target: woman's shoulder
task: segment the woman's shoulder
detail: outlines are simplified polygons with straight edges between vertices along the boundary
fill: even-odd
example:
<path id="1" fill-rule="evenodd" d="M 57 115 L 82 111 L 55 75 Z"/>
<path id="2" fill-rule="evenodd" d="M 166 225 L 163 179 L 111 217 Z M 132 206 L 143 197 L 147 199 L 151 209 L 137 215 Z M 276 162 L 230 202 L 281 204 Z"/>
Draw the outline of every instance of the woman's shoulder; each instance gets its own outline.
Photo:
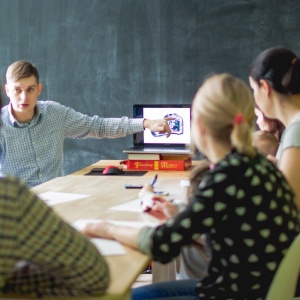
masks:
<path id="1" fill-rule="evenodd" d="M 284 130 L 281 140 L 282 147 L 284 148 L 292 146 L 300 147 L 300 114 L 298 114 L 295 120 Z"/>
<path id="2" fill-rule="evenodd" d="M 250 165 L 253 165 L 257 160 L 260 156 L 258 154 L 253 157 L 250 157 L 237 151 L 234 150 L 230 153 L 223 159 L 216 164 L 215 167 L 211 168 L 211 173 L 222 173 L 226 172 L 230 173 L 232 172 L 236 174 L 241 173 Z"/>
<path id="3" fill-rule="evenodd" d="M 215 184 L 219 182 L 224 181 L 227 179 L 228 183 L 232 182 L 236 184 L 239 182 L 246 183 L 247 181 L 251 184 L 254 176 L 259 177 L 261 182 L 267 181 L 270 175 L 274 176 L 278 178 L 282 178 L 282 175 L 278 168 L 264 156 L 258 153 L 257 153 L 252 157 L 242 154 L 236 151 L 234 151 L 223 160 L 218 163 L 215 168 L 211 170 L 207 173 L 208 179 L 211 183 Z"/>
<path id="4" fill-rule="evenodd" d="M 195 180 L 202 179 L 199 185 L 199 189 L 207 189 L 223 185 L 229 185 L 233 182 L 237 182 L 241 178 L 243 177 L 246 170 L 251 160 L 248 156 L 241 154 L 234 150 L 216 164 L 210 166 L 204 174 L 198 173 L 198 177 L 195 176 Z"/>

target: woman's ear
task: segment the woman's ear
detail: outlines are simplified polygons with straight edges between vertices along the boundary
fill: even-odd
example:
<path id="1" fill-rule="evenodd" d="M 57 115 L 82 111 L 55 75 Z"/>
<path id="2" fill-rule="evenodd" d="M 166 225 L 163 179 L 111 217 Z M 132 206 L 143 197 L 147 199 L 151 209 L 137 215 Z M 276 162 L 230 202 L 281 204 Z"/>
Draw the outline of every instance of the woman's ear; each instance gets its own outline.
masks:
<path id="1" fill-rule="evenodd" d="M 264 79 L 261 79 L 260 81 L 260 85 L 266 96 L 270 96 L 271 92 L 271 87 L 269 83 Z"/>

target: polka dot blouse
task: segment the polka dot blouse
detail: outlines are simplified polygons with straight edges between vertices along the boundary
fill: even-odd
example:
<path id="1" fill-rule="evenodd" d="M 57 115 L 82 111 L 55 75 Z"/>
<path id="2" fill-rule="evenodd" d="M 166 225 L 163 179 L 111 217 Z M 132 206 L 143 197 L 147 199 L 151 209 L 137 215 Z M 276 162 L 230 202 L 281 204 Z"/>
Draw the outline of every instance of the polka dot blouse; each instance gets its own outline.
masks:
<path id="1" fill-rule="evenodd" d="M 166 264 L 179 255 L 182 246 L 193 244 L 202 233 L 210 233 L 213 255 L 209 270 L 209 275 L 197 284 L 196 288 L 200 299 L 264 299 L 277 267 L 290 244 L 299 231 L 298 215 L 294 193 L 279 170 L 271 163 L 260 155 L 251 158 L 234 151 L 206 173 L 198 187 L 191 196 L 189 204 L 165 224 L 154 228 L 144 228 L 141 232 L 138 240 L 139 248 L 144 252 L 152 255 L 153 259 Z"/>

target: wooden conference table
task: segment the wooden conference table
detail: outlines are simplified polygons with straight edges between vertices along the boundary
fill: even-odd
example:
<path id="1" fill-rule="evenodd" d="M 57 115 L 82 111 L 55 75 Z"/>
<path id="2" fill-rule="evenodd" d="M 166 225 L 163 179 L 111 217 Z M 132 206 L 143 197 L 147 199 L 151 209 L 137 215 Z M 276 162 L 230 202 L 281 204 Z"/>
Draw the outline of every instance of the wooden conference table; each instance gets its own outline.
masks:
<path id="1" fill-rule="evenodd" d="M 190 171 L 149 171 L 142 176 L 120 176 L 116 175 L 110 176 L 83 176 L 90 172 L 92 168 L 102 168 L 108 165 L 119 165 L 119 161 L 109 161 L 100 161 L 70 175 L 56 178 L 31 189 L 37 194 L 48 192 L 59 192 L 89 195 L 86 198 L 56 205 L 52 208 L 65 220 L 71 224 L 79 219 L 96 219 L 122 221 L 134 221 L 157 222 L 156 219 L 144 213 L 138 212 L 110 210 L 111 207 L 137 199 L 139 190 L 133 189 L 125 189 L 123 184 L 144 184 L 151 181 L 155 174 L 159 174 L 155 185 L 156 189 L 161 190 L 168 191 L 170 199 L 180 199 L 184 198 L 186 191 L 180 186 L 181 180 L 187 180 Z M 98 299 L 116 299 L 129 300 L 131 286 L 139 275 L 145 270 L 150 261 L 149 257 L 139 252 L 128 247 L 124 246 L 127 255 L 115 256 L 106 256 L 110 271 L 111 277 L 111 282 L 105 295 L 95 298 Z M 95 299 L 94 297 L 75 297 L 78 299 Z M 66 299 L 64 298 L 54 298 L 57 299 Z"/>

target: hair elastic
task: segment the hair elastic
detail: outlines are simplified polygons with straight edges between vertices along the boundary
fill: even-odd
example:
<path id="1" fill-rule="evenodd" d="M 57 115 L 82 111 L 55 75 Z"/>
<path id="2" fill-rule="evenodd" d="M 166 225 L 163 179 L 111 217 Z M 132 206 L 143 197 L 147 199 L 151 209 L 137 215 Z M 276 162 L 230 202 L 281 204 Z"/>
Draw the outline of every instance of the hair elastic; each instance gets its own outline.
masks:
<path id="1" fill-rule="evenodd" d="M 296 57 L 295 56 L 292 60 L 292 65 L 293 65 L 297 62 L 298 58 Z"/>
<path id="2" fill-rule="evenodd" d="M 217 164 L 210 164 L 209 167 L 210 170 L 214 169 L 216 165 Z"/>
<path id="3" fill-rule="evenodd" d="M 243 120 L 245 120 L 243 115 L 240 113 L 238 113 L 235 117 L 233 121 L 233 124 L 239 124 L 243 122 L 245 121 Z"/>

